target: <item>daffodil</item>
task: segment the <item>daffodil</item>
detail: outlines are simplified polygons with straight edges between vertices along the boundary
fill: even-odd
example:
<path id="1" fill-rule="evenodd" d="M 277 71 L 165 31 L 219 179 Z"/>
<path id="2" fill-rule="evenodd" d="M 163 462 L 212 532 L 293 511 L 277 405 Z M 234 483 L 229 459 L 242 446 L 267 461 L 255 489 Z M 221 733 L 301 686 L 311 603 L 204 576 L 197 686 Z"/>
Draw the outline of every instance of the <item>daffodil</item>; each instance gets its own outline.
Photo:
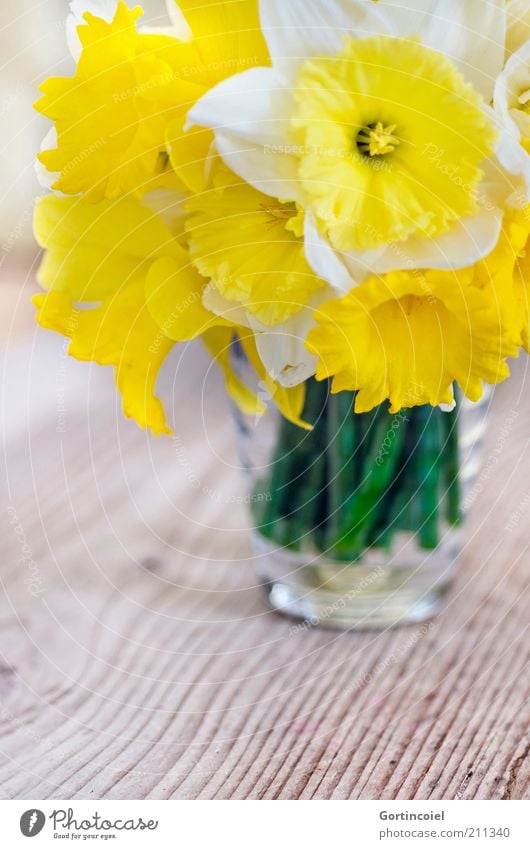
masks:
<path id="1" fill-rule="evenodd" d="M 494 250 L 474 267 L 474 284 L 478 286 L 497 307 L 504 332 L 517 346 L 521 346 L 530 352 L 530 207 L 520 210 L 512 210 L 505 217 L 502 234 Z"/>
<path id="2" fill-rule="evenodd" d="M 330 283 L 344 289 L 369 273 L 404 267 L 459 267 L 470 264 L 491 250 L 499 235 L 501 211 L 488 203 L 488 187 L 482 183 L 483 163 L 492 156 L 496 129 L 486 106 L 492 95 L 494 78 L 503 66 L 505 11 L 503 2 L 484 4 L 475 0 L 449 8 L 442 2 L 400 4 L 393 2 L 370 3 L 365 0 L 302 3 L 271 0 L 260 5 L 261 21 L 272 58 L 272 68 L 254 68 L 224 81 L 201 99 L 190 111 L 190 122 L 215 129 L 218 150 L 232 169 L 265 193 L 297 201 L 305 209 L 309 259 L 319 275 L 327 269 L 325 241 L 338 251 L 345 270 L 338 281 L 335 268 L 326 272 Z"/>
<path id="3" fill-rule="evenodd" d="M 517 345 L 504 334 L 498 307 L 494 300 L 473 284 L 473 268 L 461 271 L 393 272 L 381 278 L 374 276 L 341 298 L 327 302 L 316 313 L 317 325 L 308 336 L 308 346 L 318 358 L 317 379 L 332 377 L 332 392 L 357 391 L 355 412 L 365 412 L 389 399 L 391 413 L 402 408 L 428 404 L 453 404 L 453 382 L 458 383 L 465 394 L 474 402 L 481 397 L 483 380 L 495 384 L 508 376 L 509 370 L 504 358 L 517 355 Z"/>
<path id="4" fill-rule="evenodd" d="M 506 36 L 506 51 L 508 56 L 517 51 L 524 43 L 530 39 L 530 5 L 527 0 L 506 0 L 507 27 Z"/>
<path id="5" fill-rule="evenodd" d="M 241 411 L 249 415 L 261 415 L 266 412 L 267 407 L 263 395 L 272 401 L 285 418 L 294 424 L 307 430 L 311 428 L 310 424 L 304 421 L 302 417 L 306 395 L 304 382 L 288 389 L 274 380 L 264 366 L 258 351 L 254 334 L 245 327 L 234 328 L 218 326 L 207 331 L 203 337 L 204 344 L 224 374 L 226 391 L 230 397 Z M 239 344 L 260 381 L 261 392 L 246 385 L 232 365 L 232 353 L 235 341 Z"/>
<path id="6" fill-rule="evenodd" d="M 313 2 L 270 0 L 260 3 L 260 18 L 273 66 L 253 68 L 224 80 L 200 99 L 189 111 L 189 124 L 214 130 L 218 152 L 230 168 L 264 194 L 295 203 L 304 213 L 305 256 L 317 275 L 343 293 L 375 273 L 422 268 L 457 269 L 469 266 L 491 252 L 499 239 L 504 205 L 518 191 L 526 192 L 519 142 L 507 137 L 490 107 L 495 79 L 504 65 L 506 12 L 504 0 L 484 4 L 478 0 L 449 5 L 441 0 L 373 3 L 366 0 L 317 0 Z M 503 168 L 495 152 L 501 143 L 510 167 Z"/>
<path id="7" fill-rule="evenodd" d="M 266 50 L 257 21 L 256 0 L 244 0 L 213 11 L 214 1 L 198 4 L 191 0 L 184 0 L 176 18 L 182 19 L 182 27 L 155 32 L 139 31 L 136 23 L 142 14 L 140 6 L 130 10 L 124 2 L 111 3 L 101 0 L 97 2 L 74 2 L 69 32 L 71 44 L 73 29 L 79 42 L 77 66 L 73 77 L 51 78 L 41 88 L 43 95 L 36 108 L 55 122 L 53 132 L 47 136 L 45 145 L 57 145 L 39 153 L 39 161 L 52 176 L 52 188 L 67 194 L 83 194 L 92 201 L 118 197 L 129 193 L 139 196 L 159 185 L 187 184 L 188 165 L 191 172 L 190 181 L 196 180 L 196 137 L 184 134 L 183 121 L 186 110 L 212 85 L 235 71 L 234 48 L 238 48 L 237 61 L 246 66 L 267 61 Z M 203 134 L 203 154 L 211 142 L 211 134 Z M 88 4 L 95 12 L 87 10 L 76 28 L 81 9 Z M 187 36 L 187 40 L 179 40 L 175 35 Z"/>
<path id="8" fill-rule="evenodd" d="M 161 401 L 153 394 L 158 371 L 175 342 L 193 339 L 215 326 L 228 323 L 201 305 L 205 281 L 193 267 L 186 251 L 177 241 L 167 209 L 164 218 L 146 204 L 127 198 L 90 203 L 80 198 L 58 197 L 52 194 L 37 202 L 35 214 L 35 234 L 45 253 L 38 274 L 39 283 L 48 292 L 35 298 L 38 323 L 71 338 L 69 353 L 77 358 L 115 367 L 117 385 L 123 397 L 124 413 L 157 433 L 169 432 Z M 172 216 L 179 221 L 179 209 Z"/>
<path id="9" fill-rule="evenodd" d="M 194 267 L 187 251 L 181 243 L 182 207 L 173 193 L 150 193 L 140 202 L 127 198 L 89 203 L 81 198 L 61 197 L 52 194 L 37 201 L 34 226 L 37 241 L 46 251 L 37 275 L 46 294 L 35 296 L 38 324 L 71 338 L 69 353 L 76 358 L 114 367 L 117 385 L 122 396 L 124 413 L 156 434 L 170 432 L 162 402 L 155 393 L 158 372 L 174 344 L 201 337 L 225 375 L 227 390 L 233 399 L 246 412 L 257 414 L 265 411 L 264 403 L 255 389 L 245 386 L 233 371 L 230 359 L 230 348 L 237 331 L 259 377 L 284 416 L 302 427 L 306 426 L 301 417 L 305 393 L 303 384 L 288 390 L 276 382 L 261 362 L 252 331 L 208 309 L 203 303 L 208 282 Z"/>
<path id="10" fill-rule="evenodd" d="M 530 173 L 530 157 L 527 152 L 530 148 L 530 41 L 527 41 L 509 58 L 504 69 L 497 78 L 494 93 L 494 104 L 496 112 L 503 126 L 516 142 L 520 141 L 525 151 L 520 154 L 524 159 L 527 174 Z"/>
<path id="11" fill-rule="evenodd" d="M 197 268 L 212 284 L 226 301 L 241 305 L 264 325 L 275 326 L 301 310 L 308 302 L 312 294 L 325 284 L 314 273 L 305 258 L 303 236 L 303 214 L 295 203 L 272 199 L 237 177 L 224 166 L 217 171 L 212 188 L 189 198 L 185 206 L 189 216 L 186 223 L 189 236 L 190 254 Z"/>

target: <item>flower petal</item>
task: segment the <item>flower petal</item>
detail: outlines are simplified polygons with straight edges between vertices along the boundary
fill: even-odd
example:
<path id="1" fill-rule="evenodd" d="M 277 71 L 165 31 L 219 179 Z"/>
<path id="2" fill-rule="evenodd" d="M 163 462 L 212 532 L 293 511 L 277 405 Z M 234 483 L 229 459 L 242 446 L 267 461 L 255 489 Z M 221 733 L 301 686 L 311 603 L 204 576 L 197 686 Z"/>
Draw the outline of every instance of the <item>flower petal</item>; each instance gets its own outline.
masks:
<path id="1" fill-rule="evenodd" d="M 247 312 L 248 324 L 254 332 L 257 349 L 263 363 L 270 377 L 284 387 L 296 386 L 315 373 L 316 359 L 309 353 L 304 343 L 310 330 L 314 325 L 314 312 L 319 305 L 335 295 L 329 286 L 323 286 L 313 297 L 308 305 L 286 321 L 269 329 Z"/>
<path id="2" fill-rule="evenodd" d="M 266 412 L 266 405 L 253 389 L 245 384 L 236 373 L 232 366 L 231 357 L 231 349 L 235 339 L 234 328 L 226 327 L 216 327 L 207 331 L 202 338 L 203 343 L 222 372 L 225 380 L 225 388 L 228 395 L 241 411 L 247 415 L 261 415 Z"/>
<path id="3" fill-rule="evenodd" d="M 273 64 L 283 71 L 293 65 L 284 61 L 295 58 L 301 61 L 310 57 L 333 55 L 339 52 L 343 45 L 344 36 L 361 37 L 377 34 L 394 34 L 388 28 L 388 23 L 378 4 L 346 0 L 260 0 L 260 19 Z"/>
<path id="4" fill-rule="evenodd" d="M 37 156 L 34 165 L 37 178 L 40 185 L 45 188 L 51 190 L 54 184 L 60 176 L 59 172 L 50 172 Z M 41 144 L 40 151 L 42 152 L 57 146 L 57 136 L 55 126 L 52 126 L 45 136 Z"/>
<path id="5" fill-rule="evenodd" d="M 151 317 L 146 306 L 142 280 L 125 285 L 95 308 L 79 310 L 70 296 L 62 292 L 52 292 L 36 295 L 33 300 L 38 309 L 37 320 L 42 326 L 72 338 L 67 352 L 77 359 L 115 367 L 116 382 L 123 399 L 123 410 L 125 415 L 134 419 L 141 427 L 151 429 L 155 435 L 172 432 L 167 424 L 162 403 L 154 394 L 155 385 L 159 370 L 175 342 L 165 337 Z"/>
<path id="6" fill-rule="evenodd" d="M 238 303 L 225 298 L 213 283 L 206 285 L 203 291 L 203 304 L 205 308 L 219 317 L 225 320 L 227 324 L 235 324 L 244 327 L 250 327 L 247 310 Z"/>
<path id="7" fill-rule="evenodd" d="M 84 14 L 88 12 L 104 20 L 108 23 L 111 23 L 115 16 L 118 0 L 71 0 L 70 5 L 70 13 L 67 18 L 66 25 L 66 34 L 68 47 L 74 60 L 77 62 L 83 49 L 77 31 L 77 27 L 87 23 L 84 19 Z"/>
<path id="8" fill-rule="evenodd" d="M 191 265 L 189 258 L 184 250 L 180 249 L 176 258 L 161 258 L 152 265 L 147 274 L 145 286 L 147 306 L 151 315 L 166 336 L 175 341 L 187 341 L 195 338 L 213 326 L 228 323 L 208 310 L 203 306 L 202 297 L 205 281 Z"/>
<path id="9" fill-rule="evenodd" d="M 506 49 L 508 55 L 512 54 L 522 46 L 530 37 L 530 5 L 527 0 L 507 0 L 506 7 L 507 22 Z"/>
<path id="10" fill-rule="evenodd" d="M 260 12 L 262 24 L 274 66 L 282 67 L 282 60 L 294 57 L 304 59 L 313 56 L 331 55 L 341 50 L 343 35 L 362 38 L 372 35 L 418 36 L 423 44 L 448 55 L 459 67 L 469 81 L 489 100 L 493 89 L 494 80 L 503 65 L 506 17 L 504 0 L 495 0 L 485 3 L 481 0 L 416 0 L 382 0 L 376 4 L 358 0 L 260 0 Z"/>
<path id="11" fill-rule="evenodd" d="M 487 103 L 491 100 L 495 80 L 503 65 L 505 44 L 506 20 L 505 0 L 463 0 L 406 0 L 383 0 L 377 6 L 395 35 L 418 35 L 423 44 L 443 53 L 453 60 L 465 77 L 484 97 Z"/>
<path id="12" fill-rule="evenodd" d="M 410 270 L 428 268 L 447 270 L 468 267 L 488 254 L 495 246 L 499 238 L 502 222 L 502 212 L 497 209 L 483 211 L 474 216 L 456 223 L 449 231 L 434 239 L 414 237 L 367 252 L 335 252 L 325 237 L 318 230 L 310 216 L 306 217 L 306 257 L 316 273 L 328 281 L 336 290 L 344 292 L 361 283 L 372 274 L 382 274 L 395 270 Z"/>
<path id="13" fill-rule="evenodd" d="M 259 355 L 255 337 L 252 333 L 239 331 L 239 341 L 250 363 L 261 380 L 261 384 L 266 390 L 276 406 L 288 421 L 306 430 L 312 430 L 312 425 L 304 421 L 301 417 L 304 407 L 306 391 L 305 383 L 301 383 L 296 386 L 288 388 L 282 386 L 272 379 L 265 369 Z"/>
<path id="14" fill-rule="evenodd" d="M 187 126 L 198 125 L 214 130 L 219 153 L 229 167 L 244 179 L 266 194 L 291 200 L 298 199 L 300 192 L 297 177 L 297 160 L 289 133 L 289 129 L 293 106 L 291 93 L 281 82 L 272 68 L 253 68 L 228 78 L 206 93 L 189 111 Z"/>
<path id="15" fill-rule="evenodd" d="M 293 387 L 301 383 L 315 373 L 316 359 L 305 347 L 305 338 L 294 325 L 300 322 L 299 315 L 287 322 L 284 328 L 279 326 L 264 332 L 256 332 L 256 344 L 259 355 L 269 375 L 281 385 L 285 387 Z M 306 330 L 305 326 L 302 331 Z"/>
<path id="16" fill-rule="evenodd" d="M 500 126 L 499 140 L 497 144 L 497 155 L 500 162 L 510 174 L 522 174 L 530 187 L 530 156 L 521 143 L 521 137 L 530 138 L 530 117 L 518 97 L 530 91 L 530 41 L 520 47 L 508 60 L 504 69 L 497 79 L 494 94 L 494 113 Z"/>
<path id="17" fill-rule="evenodd" d="M 175 36 L 179 39 L 187 41 L 192 38 L 192 33 L 191 28 L 177 0 L 166 0 L 166 5 L 168 16 L 174 31 Z"/>
<path id="18" fill-rule="evenodd" d="M 145 274 L 150 261 L 161 256 L 173 256 L 178 248 L 170 231 L 160 216 L 135 201 L 127 200 L 89 204 L 78 198 L 49 195 L 36 202 L 34 224 L 36 239 L 46 252 L 38 273 L 39 282 L 45 289 L 67 293 L 77 301 L 96 301 L 111 295 L 120 285 Z"/>

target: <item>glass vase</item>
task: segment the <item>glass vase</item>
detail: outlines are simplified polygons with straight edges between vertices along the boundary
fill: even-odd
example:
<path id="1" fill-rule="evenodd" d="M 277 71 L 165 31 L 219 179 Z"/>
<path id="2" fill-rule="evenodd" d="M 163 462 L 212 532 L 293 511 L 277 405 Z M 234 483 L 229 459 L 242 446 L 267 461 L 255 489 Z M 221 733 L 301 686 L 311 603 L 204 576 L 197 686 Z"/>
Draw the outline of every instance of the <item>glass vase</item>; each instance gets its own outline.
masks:
<path id="1" fill-rule="evenodd" d="M 263 390 L 259 396 L 269 402 L 267 412 L 252 418 L 235 410 L 240 458 L 248 483 L 246 498 L 250 509 L 252 542 L 259 579 L 272 609 L 301 621 L 298 626 L 349 629 L 385 628 L 424 621 L 438 612 L 446 599 L 460 550 L 463 525 L 478 467 L 489 392 L 476 405 L 459 398 L 452 412 L 429 406 L 412 407 L 391 415 L 386 403 L 368 413 L 354 414 L 355 393 L 331 394 L 328 381 L 307 380 L 304 419 L 314 426 L 309 432 L 285 420 Z M 238 375 L 249 382 L 248 365 L 239 349 L 232 355 Z"/>

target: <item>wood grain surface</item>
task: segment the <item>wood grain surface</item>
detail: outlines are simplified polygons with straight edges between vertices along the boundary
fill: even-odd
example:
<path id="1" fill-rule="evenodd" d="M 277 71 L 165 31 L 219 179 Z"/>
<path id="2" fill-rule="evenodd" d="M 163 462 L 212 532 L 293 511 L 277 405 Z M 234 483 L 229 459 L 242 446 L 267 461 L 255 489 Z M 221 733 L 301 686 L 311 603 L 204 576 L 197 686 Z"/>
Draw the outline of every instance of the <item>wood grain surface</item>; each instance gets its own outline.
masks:
<path id="1" fill-rule="evenodd" d="M 164 395 L 174 412 L 175 438 L 155 440 L 121 418 L 110 375 L 97 367 L 69 362 L 61 339 L 35 332 L 7 351 L 2 373 L 2 500 L 0 646 L 0 794 L 3 798 L 400 799 L 519 799 L 528 795 L 529 767 L 528 644 L 528 530 L 530 522 L 529 430 L 530 398 L 522 362 L 513 379 L 494 392 L 482 475 L 477 486 L 459 572 L 447 609 L 429 624 L 385 632 L 349 633 L 294 629 L 292 623 L 268 611 L 256 583 L 245 531 L 244 485 L 237 466 L 229 409 L 219 382 L 199 347 L 186 347 L 165 369 Z"/>

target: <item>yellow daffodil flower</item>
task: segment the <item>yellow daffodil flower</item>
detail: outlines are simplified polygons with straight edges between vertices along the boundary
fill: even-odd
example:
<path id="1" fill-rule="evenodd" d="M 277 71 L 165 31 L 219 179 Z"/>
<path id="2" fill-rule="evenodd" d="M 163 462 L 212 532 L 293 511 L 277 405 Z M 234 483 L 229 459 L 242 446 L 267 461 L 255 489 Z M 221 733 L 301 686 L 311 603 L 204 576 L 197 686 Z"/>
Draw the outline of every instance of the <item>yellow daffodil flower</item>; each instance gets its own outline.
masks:
<path id="1" fill-rule="evenodd" d="M 308 336 L 308 347 L 318 358 L 316 374 L 318 379 L 333 377 L 332 392 L 357 390 L 355 412 L 365 412 L 389 399 L 391 413 L 403 408 L 425 404 L 452 404 L 454 381 L 471 400 L 478 400 L 482 393 L 482 380 L 495 384 L 509 375 L 504 358 L 517 355 L 517 345 L 504 335 L 497 304 L 473 284 L 473 269 L 458 273 L 437 271 L 417 272 L 393 272 L 382 278 L 373 277 L 341 298 L 326 303 L 316 313 L 317 326 Z"/>

